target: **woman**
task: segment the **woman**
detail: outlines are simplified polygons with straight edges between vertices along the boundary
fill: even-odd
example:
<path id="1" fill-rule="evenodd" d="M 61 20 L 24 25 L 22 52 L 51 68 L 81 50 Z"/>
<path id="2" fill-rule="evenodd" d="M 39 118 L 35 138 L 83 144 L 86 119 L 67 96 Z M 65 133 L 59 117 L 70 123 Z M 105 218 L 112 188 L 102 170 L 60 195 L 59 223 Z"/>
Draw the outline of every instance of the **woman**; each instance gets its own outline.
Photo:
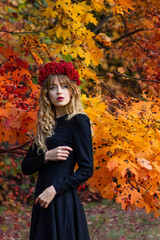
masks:
<path id="1" fill-rule="evenodd" d="M 40 70 L 39 79 L 39 83 L 42 87 L 39 102 L 37 133 L 34 143 L 30 147 L 25 157 L 22 162 L 22 172 L 26 175 L 32 174 L 38 171 L 38 178 L 35 191 L 35 199 L 32 211 L 31 227 L 30 232 L 30 240 L 89 240 L 88 230 L 84 210 L 76 190 L 77 187 L 93 175 L 93 156 L 91 132 L 89 117 L 83 112 L 79 87 L 80 82 L 78 73 L 72 63 L 67 63 L 64 61 L 54 62 L 48 63 Z M 78 168 L 74 173 L 74 169 L 76 163 L 78 164 Z"/>

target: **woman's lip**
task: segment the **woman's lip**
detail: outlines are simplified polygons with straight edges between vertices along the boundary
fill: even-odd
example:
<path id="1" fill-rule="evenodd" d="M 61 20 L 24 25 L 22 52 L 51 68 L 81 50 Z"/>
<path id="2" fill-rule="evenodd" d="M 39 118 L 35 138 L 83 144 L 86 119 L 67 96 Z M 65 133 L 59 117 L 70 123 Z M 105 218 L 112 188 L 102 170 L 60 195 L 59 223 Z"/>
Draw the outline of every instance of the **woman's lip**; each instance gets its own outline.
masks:
<path id="1" fill-rule="evenodd" d="M 61 97 L 59 97 L 57 98 L 58 102 L 59 100 L 63 100 L 65 98 Z"/>

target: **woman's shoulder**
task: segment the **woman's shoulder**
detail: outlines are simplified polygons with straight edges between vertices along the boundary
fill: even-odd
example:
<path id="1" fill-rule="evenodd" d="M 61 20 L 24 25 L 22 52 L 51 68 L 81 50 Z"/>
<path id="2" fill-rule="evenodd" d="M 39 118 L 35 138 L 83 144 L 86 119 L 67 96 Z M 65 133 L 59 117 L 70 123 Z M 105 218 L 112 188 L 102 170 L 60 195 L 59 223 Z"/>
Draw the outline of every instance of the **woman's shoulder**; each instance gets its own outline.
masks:
<path id="1" fill-rule="evenodd" d="M 88 116 L 84 113 L 79 113 L 75 114 L 72 118 L 73 123 L 72 127 L 76 130 L 76 129 L 80 130 L 78 129 L 84 129 L 88 128 L 88 127 L 90 124 L 90 120 Z"/>
<path id="2" fill-rule="evenodd" d="M 75 122 L 78 122 L 79 120 L 79 122 L 88 120 L 89 121 L 90 121 L 89 117 L 84 113 L 78 113 L 74 115 L 73 118 Z"/>

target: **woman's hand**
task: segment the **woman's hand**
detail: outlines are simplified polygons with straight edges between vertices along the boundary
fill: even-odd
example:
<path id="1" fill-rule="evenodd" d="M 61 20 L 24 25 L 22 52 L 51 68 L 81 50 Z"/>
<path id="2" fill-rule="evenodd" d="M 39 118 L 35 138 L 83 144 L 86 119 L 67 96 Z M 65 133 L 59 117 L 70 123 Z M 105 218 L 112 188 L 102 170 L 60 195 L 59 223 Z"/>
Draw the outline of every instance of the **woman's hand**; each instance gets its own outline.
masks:
<path id="1" fill-rule="evenodd" d="M 36 198 L 35 203 L 36 205 L 39 201 L 41 207 L 47 208 L 51 201 L 52 201 L 56 194 L 56 191 L 53 185 L 51 185 L 51 186 L 47 188 Z"/>
<path id="2" fill-rule="evenodd" d="M 58 146 L 58 147 L 51 150 L 46 151 L 45 156 L 45 162 L 50 161 L 65 160 L 66 160 L 71 150 L 72 151 L 74 150 L 70 147 L 66 146 Z"/>

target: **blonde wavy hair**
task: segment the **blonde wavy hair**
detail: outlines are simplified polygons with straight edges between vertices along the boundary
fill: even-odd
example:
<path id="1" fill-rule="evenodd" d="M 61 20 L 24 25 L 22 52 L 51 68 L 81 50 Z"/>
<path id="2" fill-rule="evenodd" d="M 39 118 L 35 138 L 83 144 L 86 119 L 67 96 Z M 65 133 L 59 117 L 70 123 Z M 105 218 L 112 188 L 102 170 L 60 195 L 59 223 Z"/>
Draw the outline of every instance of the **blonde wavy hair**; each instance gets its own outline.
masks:
<path id="1" fill-rule="evenodd" d="M 37 152 L 38 154 L 41 149 L 44 153 L 48 150 L 46 145 L 45 144 L 46 137 L 47 138 L 54 134 L 55 123 L 56 113 L 54 105 L 51 102 L 48 94 L 50 87 L 50 86 L 54 81 L 57 77 L 61 84 L 67 85 L 68 89 L 69 89 L 71 98 L 69 103 L 65 106 L 66 114 L 68 114 L 67 119 L 68 120 L 69 120 L 75 115 L 79 113 L 81 113 L 85 114 L 82 104 L 81 99 L 81 92 L 77 85 L 75 81 L 70 80 L 68 76 L 60 74 L 61 75 L 56 75 L 50 74 L 43 82 L 40 94 L 39 103 L 39 109 L 37 115 L 38 120 L 37 127 L 37 131 L 36 136 L 34 142 L 37 146 Z"/>

